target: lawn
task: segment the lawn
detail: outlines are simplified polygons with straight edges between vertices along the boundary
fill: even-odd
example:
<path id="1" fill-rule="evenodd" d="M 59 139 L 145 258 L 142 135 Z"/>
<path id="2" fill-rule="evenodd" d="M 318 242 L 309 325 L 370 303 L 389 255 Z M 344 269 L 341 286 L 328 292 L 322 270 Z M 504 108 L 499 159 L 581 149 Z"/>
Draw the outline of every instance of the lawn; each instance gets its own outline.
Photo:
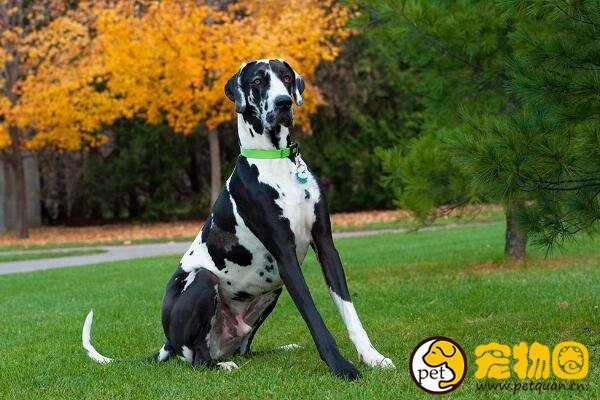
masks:
<path id="1" fill-rule="evenodd" d="M 374 370 L 359 364 L 363 379 L 352 383 L 333 378 L 319 358 L 307 329 L 286 293 L 256 336 L 253 349 L 263 350 L 289 343 L 300 343 L 302 349 L 233 359 L 241 368 L 235 372 L 195 370 L 176 359 L 162 364 L 129 364 L 97 365 L 86 358 L 80 346 L 82 321 L 92 306 L 96 316 L 91 338 L 99 351 L 109 356 L 132 358 L 152 353 L 164 343 L 159 315 L 164 287 L 179 259 L 174 256 L 0 276 L 0 315 L 0 399 L 76 398 L 81 399 L 146 398 L 188 399 L 217 398 L 261 399 L 266 398 L 360 398 L 391 399 L 436 398 L 415 387 L 408 374 L 408 359 L 414 346 L 428 336 L 443 335 L 455 339 L 465 350 L 469 364 L 465 381 L 455 392 L 440 398 L 513 398 L 512 393 L 476 391 L 474 347 L 493 341 L 513 345 L 522 341 L 543 343 L 551 347 L 562 341 L 572 340 L 586 344 L 590 354 L 590 369 L 584 392 L 519 392 L 522 398 L 600 398 L 600 238 L 582 238 L 547 260 L 542 250 L 531 249 L 531 258 L 523 266 L 502 262 L 503 224 L 497 224 L 406 234 L 341 239 L 336 242 L 346 266 L 351 295 L 375 346 L 398 365 L 395 371 Z M 317 304 L 343 353 L 356 364 L 359 360 L 327 292 L 314 257 L 311 253 L 302 267 Z"/>
<path id="2" fill-rule="evenodd" d="M 38 251 L 22 252 L 0 253 L 0 263 L 7 262 L 42 259 L 79 256 L 104 253 L 108 250 L 91 248 L 89 249 L 66 250 L 60 251 Z"/>

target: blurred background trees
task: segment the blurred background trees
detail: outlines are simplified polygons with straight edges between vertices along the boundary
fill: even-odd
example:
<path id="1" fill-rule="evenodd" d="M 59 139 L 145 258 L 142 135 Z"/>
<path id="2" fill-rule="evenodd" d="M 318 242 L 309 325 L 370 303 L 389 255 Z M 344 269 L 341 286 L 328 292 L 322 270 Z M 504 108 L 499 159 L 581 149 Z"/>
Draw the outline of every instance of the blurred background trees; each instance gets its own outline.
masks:
<path id="1" fill-rule="evenodd" d="M 445 209 L 481 202 L 503 203 L 506 210 L 506 256 L 523 259 L 528 238 L 549 246 L 580 231 L 594 231 L 600 216 L 600 36 L 599 5 L 593 1 L 506 0 L 499 2 L 463 0 L 457 2 L 427 1 L 357 0 L 341 4 L 333 1 L 301 0 L 280 7 L 274 0 L 189 2 L 171 0 L 131 2 L 53 2 L 18 2 L 24 10 L 7 7 L 2 22 L 3 96 L 0 101 L 0 145 L 3 162 L 18 168 L 14 161 L 29 153 L 39 165 L 44 223 L 95 223 L 125 219 L 159 220 L 205 216 L 238 152 L 233 108 L 223 95 L 223 85 L 243 61 L 264 57 L 285 57 L 307 80 L 306 104 L 301 108 L 293 138 L 302 144 L 304 157 L 321 179 L 333 212 L 401 207 L 412 211 L 424 223 L 430 223 Z M 19 73 L 10 75 L 18 58 Z"/>
<path id="2" fill-rule="evenodd" d="M 320 61 L 333 59 L 338 52 L 337 44 L 349 34 L 344 27 L 351 11 L 327 1 L 303 0 L 281 9 L 274 0 L 236 2 L 152 1 L 76 2 L 55 0 L 44 3 L 16 1 L 2 4 L 2 50 L 0 60 L 3 66 L 4 97 L 1 103 L 0 147 L 4 157 L 14 170 L 17 209 L 7 211 L 17 215 L 17 236 L 27 237 L 25 180 L 22 165 L 23 153 L 28 149 L 52 148 L 57 151 L 90 150 L 109 141 L 109 130 L 115 136 L 125 134 L 121 126 L 111 129 L 117 120 L 135 119 L 156 127 L 147 132 L 163 129 L 160 125 L 168 125 L 174 133 L 188 134 L 204 132 L 210 138 L 211 198 L 215 199 L 221 187 L 220 145 L 217 139 L 218 127 L 237 117 L 222 91 L 227 79 L 236 72 L 244 60 L 277 56 L 285 58 L 310 81 Z M 134 204 L 142 204 L 141 199 L 134 199 L 132 191 L 129 202 L 131 209 L 124 213 L 117 212 L 109 195 L 101 211 L 78 217 L 135 218 L 139 213 Z M 310 131 L 309 115 L 323 102 L 317 86 L 307 87 L 307 100 L 297 119 L 299 125 Z M 256 33 L 263 30 L 278 32 L 267 40 Z M 93 169 L 93 158 L 82 156 L 81 161 Z M 70 177 L 84 178 L 85 174 L 68 173 Z M 122 180 L 121 174 L 103 179 Z M 120 156 L 105 161 L 120 163 Z M 172 204 L 161 202 L 166 210 Z M 69 183 L 71 189 L 82 186 Z M 157 177 L 161 171 L 152 171 Z"/>

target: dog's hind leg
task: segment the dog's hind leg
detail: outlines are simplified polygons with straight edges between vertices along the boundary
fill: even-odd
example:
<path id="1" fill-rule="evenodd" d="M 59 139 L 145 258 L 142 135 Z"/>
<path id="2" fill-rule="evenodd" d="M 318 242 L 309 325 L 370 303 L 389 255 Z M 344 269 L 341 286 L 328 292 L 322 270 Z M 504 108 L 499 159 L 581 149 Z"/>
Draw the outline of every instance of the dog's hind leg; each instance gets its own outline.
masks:
<path id="1" fill-rule="evenodd" d="M 346 326 L 350 338 L 356 348 L 362 362 L 368 365 L 386 368 L 395 368 L 393 362 L 379 353 L 372 344 L 360 321 L 359 317 L 351 300 L 341 260 L 333 242 L 329 215 L 324 194 L 315 206 L 316 219 L 311 232 L 312 240 L 311 244 L 317 255 L 332 298 Z"/>
<path id="2" fill-rule="evenodd" d="M 201 268 L 185 277 L 186 283 L 183 287 L 182 292 L 175 298 L 164 296 L 170 304 L 170 310 L 162 310 L 169 313 L 163 316 L 163 321 L 168 321 L 168 326 L 164 328 L 168 331 L 168 338 L 176 354 L 190 363 L 195 367 L 202 366 L 213 368 L 219 367 L 228 370 L 234 369 L 236 366 L 231 363 L 216 363 L 211 354 L 211 336 L 218 310 L 218 278 L 212 272 Z M 213 349 L 216 354 L 218 349 Z"/>

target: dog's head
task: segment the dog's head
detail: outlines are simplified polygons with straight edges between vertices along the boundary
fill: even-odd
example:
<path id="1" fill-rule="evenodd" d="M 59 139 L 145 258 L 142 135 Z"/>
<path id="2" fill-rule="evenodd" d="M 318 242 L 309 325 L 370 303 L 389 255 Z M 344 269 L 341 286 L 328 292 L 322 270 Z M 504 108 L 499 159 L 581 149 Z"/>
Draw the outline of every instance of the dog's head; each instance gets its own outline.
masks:
<path id="1" fill-rule="evenodd" d="M 286 61 L 278 59 L 267 59 L 254 61 L 242 64 L 238 72 L 230 78 L 225 86 L 225 93 L 228 98 L 235 103 L 236 112 L 242 115 L 245 122 L 251 126 L 255 133 L 261 134 L 266 131 L 276 130 L 280 126 L 289 127 L 293 125 L 294 113 L 292 106 L 292 98 L 298 106 L 302 104 L 302 94 L 304 90 L 304 82 L 301 76 L 295 72 Z"/>
<path id="2" fill-rule="evenodd" d="M 452 343 L 448 341 L 444 340 L 436 340 L 431 346 L 427 354 L 423 358 L 424 362 L 431 367 L 435 367 L 450 362 L 452 358 L 456 356 L 458 357 L 462 356 L 458 352 L 456 346 Z"/>

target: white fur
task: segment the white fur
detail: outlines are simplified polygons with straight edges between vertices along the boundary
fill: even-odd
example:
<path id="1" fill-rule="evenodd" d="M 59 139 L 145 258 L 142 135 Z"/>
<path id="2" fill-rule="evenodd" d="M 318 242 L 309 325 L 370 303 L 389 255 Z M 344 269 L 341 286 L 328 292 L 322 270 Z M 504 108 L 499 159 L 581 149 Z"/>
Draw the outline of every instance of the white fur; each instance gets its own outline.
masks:
<path id="1" fill-rule="evenodd" d="M 301 348 L 301 346 L 297 344 L 293 343 L 291 344 L 284 345 L 277 347 L 277 349 L 286 350 L 292 350 Z"/>
<path id="2" fill-rule="evenodd" d="M 186 282 L 184 287 L 182 290 L 182 292 L 186 290 L 193 282 L 195 279 L 195 275 L 196 277 L 197 270 L 192 270 L 194 271 L 189 272 L 186 278 L 185 277 L 185 282 Z"/>
<path id="3" fill-rule="evenodd" d="M 201 240 L 202 231 L 201 229 L 197 236 L 192 243 L 190 247 L 182 257 L 180 261 L 182 269 L 187 272 L 190 272 L 202 267 L 212 271 L 217 269 L 213 261 L 208 252 L 207 246 Z M 189 255 L 190 251 L 193 251 L 193 255 Z"/>
<path id="4" fill-rule="evenodd" d="M 83 346 L 86 351 L 87 355 L 93 360 L 99 363 L 104 364 L 111 363 L 112 359 L 104 356 L 97 352 L 91 343 L 91 328 L 93 321 L 93 310 L 90 310 L 85 320 L 84 325 L 82 331 L 82 342 Z"/>
<path id="5" fill-rule="evenodd" d="M 193 361 L 193 350 L 184 345 L 182 347 L 182 355 L 184 356 L 180 356 L 181 359 L 189 363 L 192 363 Z"/>
<path id="6" fill-rule="evenodd" d="M 239 366 L 234 362 L 228 361 L 230 362 L 218 362 L 217 365 L 222 369 L 227 371 L 231 371 L 239 368 Z"/>
<path id="7" fill-rule="evenodd" d="M 269 135 L 265 133 L 261 134 L 252 131 L 252 127 L 246 124 L 242 114 L 238 114 L 238 136 L 240 141 L 240 145 L 242 148 L 257 149 L 275 149 Z M 287 145 L 286 139 L 289 135 L 289 128 L 280 125 L 279 148 L 285 148 Z M 262 122 L 266 124 L 266 121 Z"/>
<path id="8" fill-rule="evenodd" d="M 385 357 L 378 352 L 371 343 L 366 332 L 363 327 L 354 306 L 352 302 L 345 301 L 330 288 L 330 294 L 347 328 L 349 336 L 357 350 L 361 361 L 368 365 L 373 367 L 390 368 L 396 368 L 391 360 Z"/>
<path id="9" fill-rule="evenodd" d="M 244 93 L 242 89 L 241 74 L 242 69 L 248 64 L 244 62 L 243 62 L 240 67 L 238 76 L 237 81 L 237 88 L 238 96 L 241 102 L 241 107 L 244 108 L 246 107 L 246 102 Z"/>
<path id="10" fill-rule="evenodd" d="M 269 69 L 268 73 L 270 77 L 270 85 L 268 93 L 269 110 L 273 110 L 277 107 L 275 105 L 275 100 L 277 96 L 285 96 L 289 97 L 289 94 L 284 84 L 277 76 L 273 71 Z"/>
<path id="11" fill-rule="evenodd" d="M 297 86 L 295 82 L 295 90 L 294 95 L 296 102 L 297 105 L 300 106 L 303 104 L 303 99 Z M 296 74 L 296 79 L 300 78 L 301 79 L 300 75 Z"/>
<path id="12" fill-rule="evenodd" d="M 304 261 L 311 238 L 311 231 L 315 218 L 314 208 L 320 197 L 320 193 L 316 179 L 309 172 L 307 183 L 301 184 L 295 178 L 296 166 L 288 159 L 270 159 L 266 160 L 258 159 L 248 159 L 248 164 L 256 166 L 259 172 L 258 181 L 274 188 L 280 194 L 275 203 L 283 210 L 283 217 L 289 220 L 291 229 L 295 236 L 297 257 L 300 264 Z M 309 194 L 309 199 L 305 199 L 306 190 Z"/>
<path id="13" fill-rule="evenodd" d="M 163 347 L 160 349 L 158 357 L 158 361 L 164 361 L 168 359 L 171 353 L 171 352 L 166 350 L 163 345 Z"/>

